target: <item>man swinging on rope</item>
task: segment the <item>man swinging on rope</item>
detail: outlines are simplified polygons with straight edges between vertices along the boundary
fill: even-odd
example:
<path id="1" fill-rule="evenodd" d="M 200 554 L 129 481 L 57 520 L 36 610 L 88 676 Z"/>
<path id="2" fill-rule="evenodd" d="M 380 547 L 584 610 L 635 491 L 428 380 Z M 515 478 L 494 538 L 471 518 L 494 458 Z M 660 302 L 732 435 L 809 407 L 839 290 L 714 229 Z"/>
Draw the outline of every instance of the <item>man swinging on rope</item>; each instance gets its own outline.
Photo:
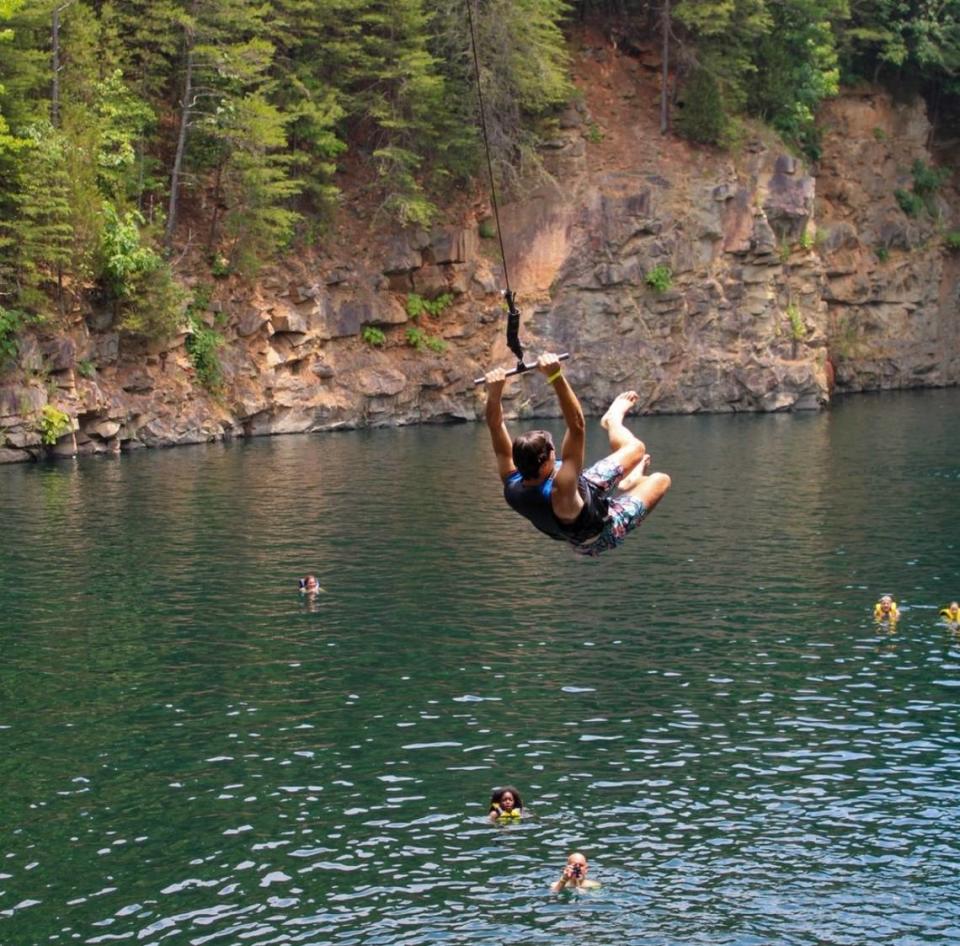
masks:
<path id="1" fill-rule="evenodd" d="M 567 428 L 561 447 L 561 457 L 558 461 L 551 435 L 545 430 L 531 430 L 512 440 L 503 418 L 502 393 L 506 380 L 506 369 L 496 368 L 485 376 L 488 394 L 486 416 L 506 501 L 513 509 L 531 521 L 536 528 L 552 538 L 570 543 L 575 552 L 592 557 L 621 544 L 626 534 L 638 526 L 664 496 L 672 482 L 665 473 L 647 473 L 651 461 L 644 444 L 623 425 L 624 415 L 639 399 L 635 391 L 620 393 L 600 421 L 609 434 L 612 453 L 584 471 L 585 421 L 581 405 L 562 371 L 557 354 L 542 354 L 536 366 L 556 392 Z M 621 492 L 615 497 L 609 494 L 617 486 Z"/>

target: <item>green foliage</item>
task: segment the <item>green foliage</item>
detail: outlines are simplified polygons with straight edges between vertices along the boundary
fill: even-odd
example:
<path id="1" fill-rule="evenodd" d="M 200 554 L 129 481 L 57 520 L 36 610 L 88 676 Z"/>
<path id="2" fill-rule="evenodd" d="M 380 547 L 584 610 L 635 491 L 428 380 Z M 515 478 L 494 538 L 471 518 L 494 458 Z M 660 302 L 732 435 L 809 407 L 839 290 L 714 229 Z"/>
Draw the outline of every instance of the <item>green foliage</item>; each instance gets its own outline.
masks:
<path id="1" fill-rule="evenodd" d="M 176 331 L 181 321 L 185 294 L 174 279 L 169 267 L 156 251 L 142 242 L 140 226 L 144 223 L 142 216 L 135 211 L 127 211 L 121 216 L 109 202 L 103 206 L 103 224 L 101 240 L 100 265 L 101 278 L 109 297 L 113 300 L 122 330 L 152 338 L 166 337 Z"/>
<path id="2" fill-rule="evenodd" d="M 698 143 L 716 145 L 721 141 L 728 123 L 718 81 L 704 68 L 697 68 L 684 84 L 682 94 L 682 109 L 676 114 L 675 123 L 677 130 L 683 137 Z"/>
<path id="3" fill-rule="evenodd" d="M 757 39 L 752 62 L 754 68 L 744 75 L 748 110 L 771 125 L 786 139 L 814 159 L 819 158 L 820 144 L 814 116 L 820 102 L 836 94 L 839 88 L 839 70 L 835 36 L 832 23 L 843 18 L 847 9 L 847 0 L 780 0 L 767 4 L 771 24 Z"/>
<path id="4" fill-rule="evenodd" d="M 210 260 L 210 267 L 211 275 L 219 279 L 225 278 L 231 274 L 233 270 L 227 257 L 220 253 L 214 253 Z"/>
<path id="5" fill-rule="evenodd" d="M 894 192 L 894 196 L 901 209 L 907 216 L 916 217 L 920 215 L 924 210 L 926 205 L 923 198 L 914 192 L 898 188 Z"/>
<path id="6" fill-rule="evenodd" d="M 486 218 L 480 222 L 478 229 L 479 236 L 483 239 L 494 239 L 497 235 L 496 227 L 492 218 Z"/>
<path id="7" fill-rule="evenodd" d="M 940 189 L 949 176 L 949 172 L 945 169 L 937 169 L 927 166 L 921 159 L 916 159 L 912 165 L 913 187 L 914 192 L 928 202 Z"/>
<path id="8" fill-rule="evenodd" d="M 407 295 L 406 308 L 408 316 L 415 322 L 423 312 L 435 317 L 440 315 L 454 300 L 454 295 L 450 293 L 443 293 L 431 300 L 414 293 Z"/>
<path id="9" fill-rule="evenodd" d="M 645 275 L 645 284 L 659 294 L 668 291 L 671 287 L 673 283 L 673 276 L 671 268 L 665 264 L 657 264 Z"/>
<path id="10" fill-rule="evenodd" d="M 386 342 L 386 337 L 383 331 L 373 326 L 368 325 L 363 327 L 361 333 L 361 337 L 364 342 L 375 347 L 382 347 Z"/>
<path id="11" fill-rule="evenodd" d="M 208 327 L 192 314 L 189 319 L 189 335 L 184 343 L 199 382 L 209 391 L 216 393 L 223 387 L 223 374 L 218 352 L 224 341 L 222 335 L 214 329 Z"/>
<path id="12" fill-rule="evenodd" d="M 880 127 L 874 127 L 872 133 L 875 140 L 879 142 L 885 141 L 887 137 L 886 131 Z"/>
<path id="13" fill-rule="evenodd" d="M 944 243 L 947 249 L 953 252 L 960 251 L 960 230 L 954 230 L 945 234 L 944 239 Z"/>
<path id="14" fill-rule="evenodd" d="M 30 319 L 24 312 L 14 309 L 7 309 L 0 305 L 0 372 L 6 368 L 15 361 L 19 351 L 19 334 Z"/>
<path id="15" fill-rule="evenodd" d="M 45 122 L 24 129 L 21 162 L 15 175 L 16 186 L 9 198 L 11 215 L 0 221 L 0 253 L 6 242 L 6 265 L 17 288 L 16 299 L 22 307 L 43 311 L 46 297 L 42 291 L 46 287 L 58 284 L 73 255 L 75 235 L 71 219 L 71 183 L 67 167 L 69 146 L 64 136 Z"/>
<path id="16" fill-rule="evenodd" d="M 785 239 L 779 244 L 778 251 L 778 256 L 782 264 L 786 264 L 790 257 L 792 250 L 789 242 Z"/>
<path id="17" fill-rule="evenodd" d="M 839 43 L 845 80 L 849 82 L 862 78 L 872 81 L 883 79 L 901 86 L 906 82 L 916 89 L 924 85 L 938 85 L 956 95 L 958 90 L 950 82 L 960 66 L 960 5 L 954 0 L 939 2 L 904 2 L 900 0 L 871 0 L 871 2 L 851 5 L 849 19 L 838 28 Z"/>
<path id="18" fill-rule="evenodd" d="M 799 306 L 794 303 L 789 303 L 785 310 L 789 321 L 791 330 L 791 336 L 794 341 L 802 341 L 806 336 L 807 332 L 807 328 L 803 320 Z"/>
<path id="19" fill-rule="evenodd" d="M 77 370 L 80 375 L 86 378 L 93 378 L 96 374 L 96 366 L 90 359 L 82 359 L 77 364 Z"/>
<path id="20" fill-rule="evenodd" d="M 102 273 L 108 289 L 114 298 L 120 300 L 129 298 L 133 294 L 140 278 L 159 269 L 164 262 L 157 252 L 141 243 L 140 226 L 146 221 L 137 211 L 128 211 L 121 216 L 110 202 L 103 205 L 104 224 L 102 231 L 101 253 L 102 257 Z"/>
<path id="21" fill-rule="evenodd" d="M 816 236 L 810 233 L 808 229 L 805 228 L 801 234 L 798 243 L 803 250 L 808 251 L 813 248 L 816 242 Z"/>
<path id="22" fill-rule="evenodd" d="M 72 428 L 72 421 L 68 414 L 51 404 L 45 404 L 38 419 L 37 427 L 44 445 L 49 446 L 55 445 L 60 438 L 71 432 Z"/>
<path id="23" fill-rule="evenodd" d="M 442 339 L 426 334 L 420 327 L 411 326 L 406 329 L 406 340 L 408 345 L 415 348 L 419 351 L 430 350 L 436 353 L 441 353 L 446 350 L 447 344 Z"/>
<path id="24" fill-rule="evenodd" d="M 591 143 L 597 144 L 603 141 L 604 137 L 603 133 L 600 127 L 597 123 L 591 122 L 587 129 L 586 139 Z"/>
<path id="25" fill-rule="evenodd" d="M 881 263 L 885 263 L 889 258 L 890 254 L 889 247 L 882 245 L 875 247 L 875 251 L 878 261 Z"/>

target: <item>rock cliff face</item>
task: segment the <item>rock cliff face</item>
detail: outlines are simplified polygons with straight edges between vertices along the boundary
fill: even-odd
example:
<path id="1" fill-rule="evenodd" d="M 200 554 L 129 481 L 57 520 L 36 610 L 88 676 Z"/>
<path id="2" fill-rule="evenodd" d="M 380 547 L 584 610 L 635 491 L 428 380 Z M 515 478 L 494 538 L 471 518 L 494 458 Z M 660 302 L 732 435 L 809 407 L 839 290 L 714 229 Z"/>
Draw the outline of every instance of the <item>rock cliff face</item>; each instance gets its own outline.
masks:
<path id="1" fill-rule="evenodd" d="M 822 115 L 825 148 L 817 179 L 817 215 L 822 224 L 821 252 L 830 354 L 835 366 L 838 391 L 949 385 L 960 383 L 960 255 L 945 248 L 942 232 L 958 229 L 956 192 L 949 186 L 931 196 L 932 213 L 926 207 L 910 217 L 899 206 L 895 192 L 913 192 L 916 162 L 929 167 L 931 130 L 922 105 L 894 105 L 887 96 L 864 91 L 828 104 Z"/>
<path id="2" fill-rule="evenodd" d="M 578 57 L 586 103 L 569 111 L 545 154 L 553 179 L 524 203 L 501 208 L 510 281 L 524 310 L 522 337 L 531 357 L 542 349 L 571 351 L 568 371 L 589 413 L 600 413 L 618 390 L 636 388 L 646 412 L 813 410 L 827 404 L 831 391 L 958 383 L 960 379 L 959 260 L 947 252 L 932 216 L 906 217 L 893 192 L 908 185 L 913 160 L 930 161 L 924 146 L 929 132 L 922 106 L 895 106 L 879 94 L 845 96 L 825 109 L 825 152 L 817 177 L 773 143 L 751 140 L 735 160 L 658 134 L 655 97 L 649 95 L 650 64 L 588 47 Z M 69 333 L 25 338 L 17 367 L 0 383 L 0 463 L 31 459 L 48 450 L 62 456 L 270 434 L 474 419 L 482 415 L 483 394 L 473 383 L 490 364 L 512 361 L 505 345 L 498 242 L 488 238 L 484 208 L 476 208 L 456 224 L 427 233 L 377 234 L 361 220 L 349 220 L 323 257 L 290 262 L 249 285 L 231 279 L 220 283 L 204 320 L 222 333 L 223 388 L 214 396 L 199 385 L 182 335 L 149 345 L 113 331 L 108 317 L 81 311 Z M 557 406 L 545 386 L 532 380 L 508 387 L 515 414 L 554 414 Z M 45 448 L 40 418 L 47 404 L 67 413 L 72 430 Z M 448 292 L 454 301 L 438 315 L 410 316 L 409 296 L 433 297 Z"/>

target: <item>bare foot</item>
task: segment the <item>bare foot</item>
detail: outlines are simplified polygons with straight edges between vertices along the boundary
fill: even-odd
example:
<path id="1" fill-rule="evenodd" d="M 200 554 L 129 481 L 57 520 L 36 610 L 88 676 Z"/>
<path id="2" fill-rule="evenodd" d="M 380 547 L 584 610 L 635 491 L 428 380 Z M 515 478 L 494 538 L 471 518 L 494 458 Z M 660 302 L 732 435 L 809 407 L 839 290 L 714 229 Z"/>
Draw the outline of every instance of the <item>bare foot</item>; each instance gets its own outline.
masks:
<path id="1" fill-rule="evenodd" d="M 620 481 L 617 488 L 623 491 L 628 491 L 637 485 L 641 480 L 647 476 L 652 460 L 651 454 L 646 454 L 630 474 Z"/>
<path id="2" fill-rule="evenodd" d="M 616 397 L 600 421 L 602 427 L 607 429 L 612 421 L 622 422 L 625 415 L 636 403 L 639 397 L 636 391 L 631 390 L 620 394 Z"/>

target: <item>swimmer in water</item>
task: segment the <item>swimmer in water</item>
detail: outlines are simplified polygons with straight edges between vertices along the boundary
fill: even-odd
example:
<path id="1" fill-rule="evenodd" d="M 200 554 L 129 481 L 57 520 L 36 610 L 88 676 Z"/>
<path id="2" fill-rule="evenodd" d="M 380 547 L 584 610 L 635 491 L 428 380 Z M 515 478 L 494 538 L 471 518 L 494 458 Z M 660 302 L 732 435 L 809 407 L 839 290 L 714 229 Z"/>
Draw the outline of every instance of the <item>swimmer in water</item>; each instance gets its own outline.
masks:
<path id="1" fill-rule="evenodd" d="M 522 818 L 523 802 L 517 789 L 512 786 L 506 786 L 492 791 L 488 817 L 491 822 L 503 822 L 513 820 L 518 820 Z"/>
<path id="2" fill-rule="evenodd" d="M 306 594 L 315 594 L 323 590 L 319 585 L 318 581 L 315 575 L 309 574 L 299 580 L 300 592 Z"/>
<path id="3" fill-rule="evenodd" d="M 892 624 L 898 620 L 899 614 L 897 603 L 893 600 L 891 595 L 885 593 L 874 606 L 874 618 L 878 621 L 888 621 Z"/>
<path id="4" fill-rule="evenodd" d="M 955 625 L 960 625 L 960 603 L 954 599 L 949 606 L 940 610 L 939 615 L 948 622 Z"/>
<path id="5" fill-rule="evenodd" d="M 599 882 L 586 879 L 589 868 L 586 857 L 581 853 L 575 852 L 569 855 L 567 862 L 559 879 L 551 885 L 551 892 L 558 893 L 565 889 L 594 889 L 600 886 Z"/>

